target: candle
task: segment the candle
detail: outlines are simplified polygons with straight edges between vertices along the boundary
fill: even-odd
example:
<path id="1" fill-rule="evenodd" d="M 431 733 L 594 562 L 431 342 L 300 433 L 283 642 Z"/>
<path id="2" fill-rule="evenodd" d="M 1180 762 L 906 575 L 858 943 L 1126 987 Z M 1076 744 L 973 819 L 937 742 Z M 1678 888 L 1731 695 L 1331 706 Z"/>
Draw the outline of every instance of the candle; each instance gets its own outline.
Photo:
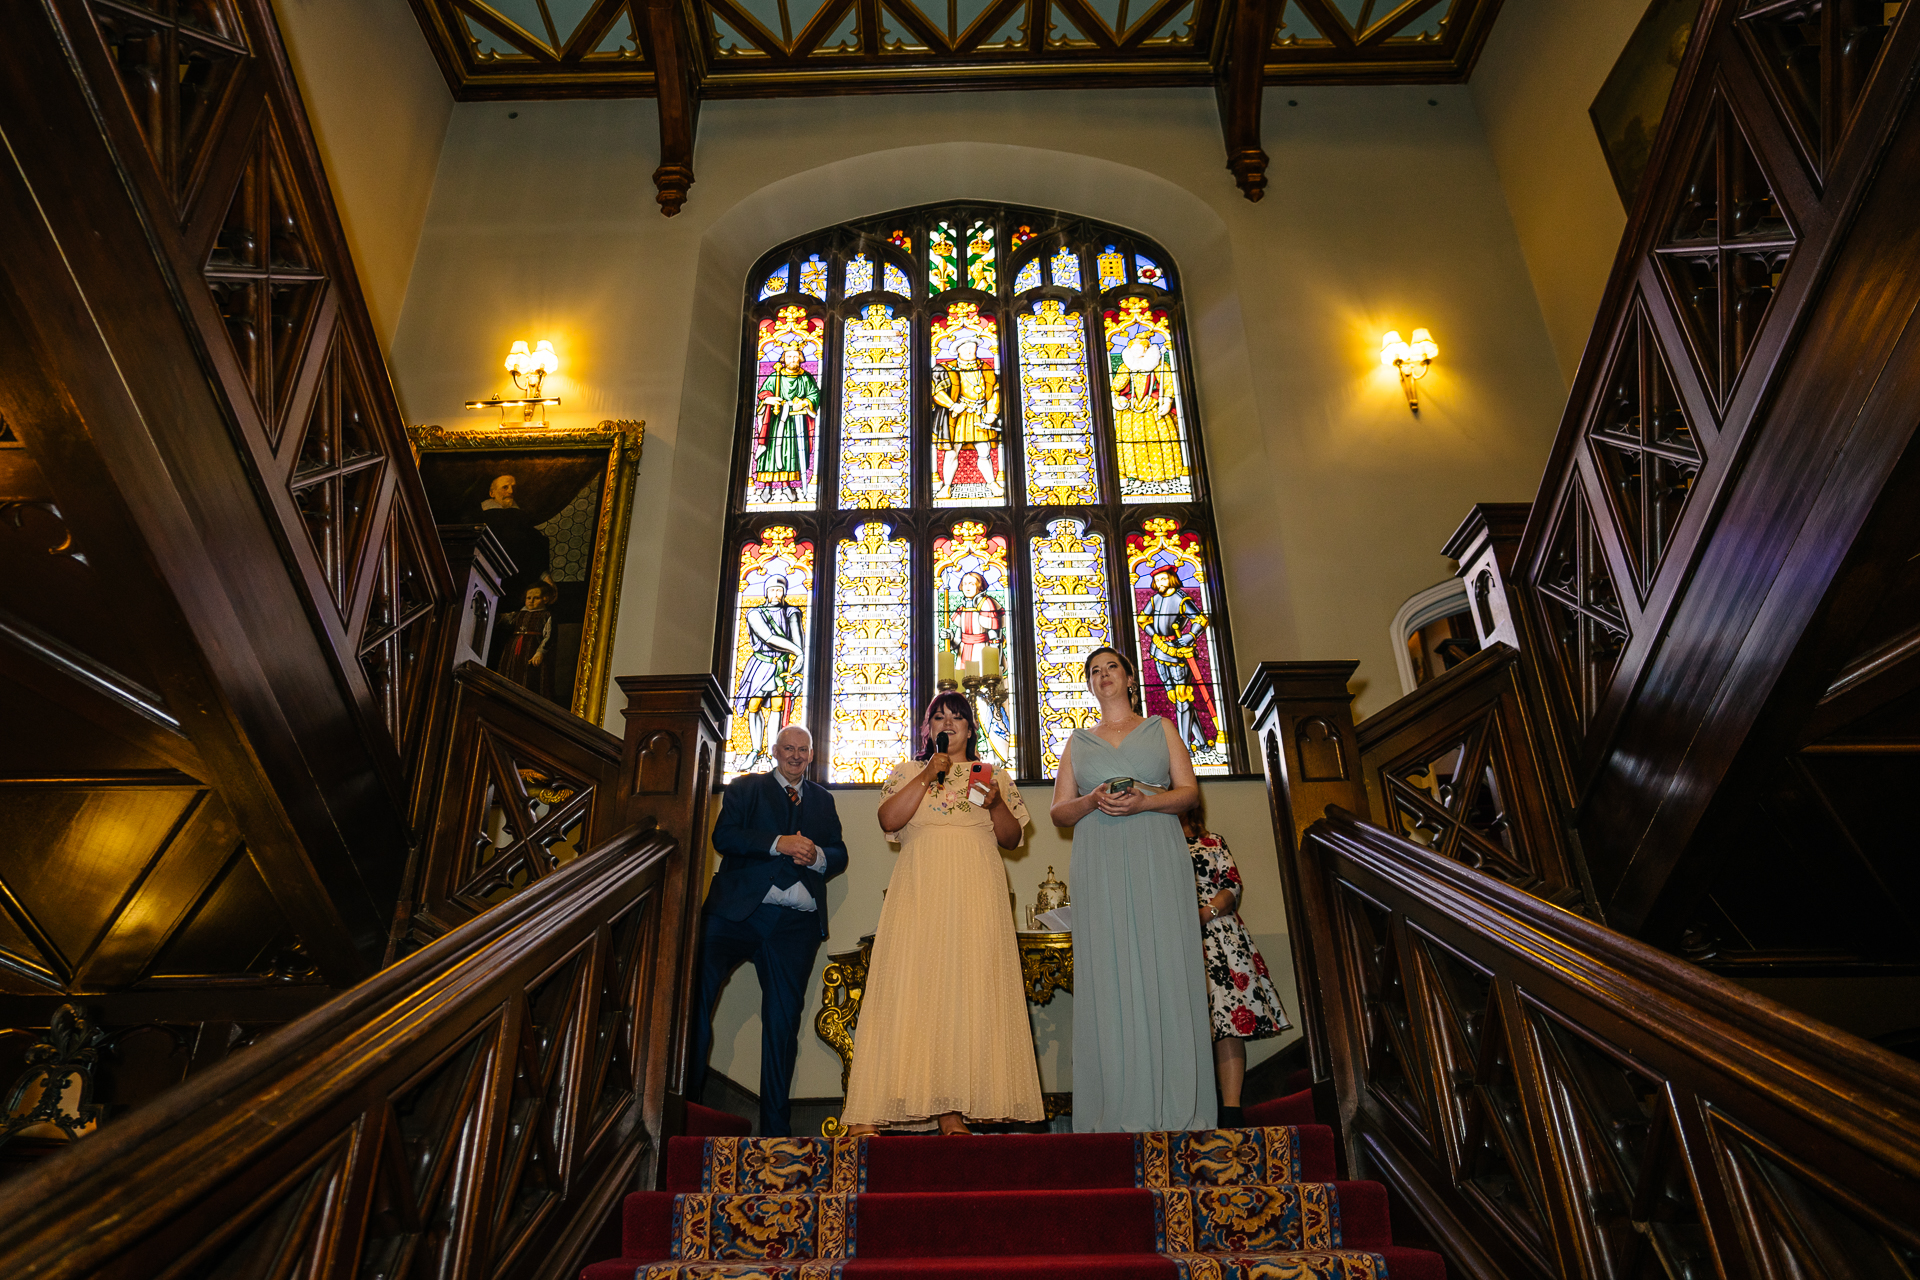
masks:
<path id="1" fill-rule="evenodd" d="M 954 654 L 949 650 L 942 648 L 936 653 L 937 682 L 950 684 L 955 682 L 955 663 Z"/>
<path id="2" fill-rule="evenodd" d="M 981 678 L 981 662 L 977 655 L 974 660 L 968 663 L 966 667 L 966 678 L 973 680 L 977 680 Z"/>
<path id="3" fill-rule="evenodd" d="M 1000 673 L 1000 653 L 997 646 L 985 648 L 982 653 L 982 675 L 989 679 L 998 677 Z"/>

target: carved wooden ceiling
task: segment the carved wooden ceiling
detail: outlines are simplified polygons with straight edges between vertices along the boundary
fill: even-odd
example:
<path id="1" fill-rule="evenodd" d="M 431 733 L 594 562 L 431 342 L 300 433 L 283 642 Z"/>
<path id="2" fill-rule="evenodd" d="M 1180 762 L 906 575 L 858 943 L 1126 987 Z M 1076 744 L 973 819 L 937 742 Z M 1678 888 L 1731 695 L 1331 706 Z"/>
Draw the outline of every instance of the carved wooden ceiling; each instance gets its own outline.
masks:
<path id="1" fill-rule="evenodd" d="M 1275 84 L 1436 83 L 1465 81 L 1496 15 L 1500 0 L 954 0 L 410 0 L 456 96 L 462 100 L 656 96 L 662 100 L 662 169 L 656 176 L 663 212 L 676 213 L 691 182 L 692 134 L 700 99 L 1045 87 L 1219 86 L 1230 167 L 1249 199 L 1258 200 L 1265 185 L 1258 133 L 1260 88 Z"/>

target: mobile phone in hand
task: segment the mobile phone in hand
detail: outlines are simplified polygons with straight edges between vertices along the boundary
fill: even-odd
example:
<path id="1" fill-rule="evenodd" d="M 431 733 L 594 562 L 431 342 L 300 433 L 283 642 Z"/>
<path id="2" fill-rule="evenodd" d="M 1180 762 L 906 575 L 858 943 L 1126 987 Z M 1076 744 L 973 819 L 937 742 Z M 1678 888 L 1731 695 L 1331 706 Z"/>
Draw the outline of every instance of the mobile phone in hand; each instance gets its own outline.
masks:
<path id="1" fill-rule="evenodd" d="M 1135 783 L 1135 779 L 1129 777 L 1113 778 L 1107 784 L 1109 793 L 1113 795 L 1127 794 L 1133 790 Z"/>
<path id="2" fill-rule="evenodd" d="M 977 761 L 971 764 L 968 797 L 971 802 L 980 805 L 985 805 L 991 796 L 993 788 L 992 773 L 992 765 Z"/>

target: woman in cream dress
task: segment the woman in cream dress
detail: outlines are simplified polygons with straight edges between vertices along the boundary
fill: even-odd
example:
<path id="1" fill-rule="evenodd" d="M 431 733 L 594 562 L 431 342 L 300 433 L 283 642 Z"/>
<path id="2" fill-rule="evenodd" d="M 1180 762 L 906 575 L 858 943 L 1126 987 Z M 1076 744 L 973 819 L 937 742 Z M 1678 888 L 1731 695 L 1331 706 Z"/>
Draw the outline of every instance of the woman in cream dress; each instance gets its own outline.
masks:
<path id="1" fill-rule="evenodd" d="M 1007 772 L 975 760 L 978 733 L 965 697 L 949 691 L 932 700 L 923 729 L 929 758 L 901 763 L 884 784 L 880 826 L 903 847 L 884 900 L 858 1023 L 843 1122 L 853 1134 L 938 1127 L 943 1134 L 966 1134 L 966 1121 L 1039 1121 L 1044 1114 L 1001 848 L 1018 846 L 1029 815 Z M 942 752 L 932 748 L 942 732 L 965 749 Z"/>

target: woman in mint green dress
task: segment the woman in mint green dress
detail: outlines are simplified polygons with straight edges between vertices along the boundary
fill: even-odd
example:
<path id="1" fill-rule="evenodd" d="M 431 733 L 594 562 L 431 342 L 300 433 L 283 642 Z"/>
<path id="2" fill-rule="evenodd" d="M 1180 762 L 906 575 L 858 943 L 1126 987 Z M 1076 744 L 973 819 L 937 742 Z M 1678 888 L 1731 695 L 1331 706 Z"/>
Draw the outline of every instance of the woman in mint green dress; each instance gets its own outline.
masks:
<path id="1" fill-rule="evenodd" d="M 1119 651 L 1105 647 L 1088 656 L 1087 683 L 1102 712 L 1093 728 L 1076 730 L 1063 751 L 1050 815 L 1055 825 L 1075 829 L 1070 878 L 1074 897 L 1073 1125 L 1076 1132 L 1137 1132 L 1211 1129 L 1217 1121 L 1203 941 L 1193 902 L 1193 869 L 1178 817 L 1199 797 L 1189 753 L 1170 722 L 1140 715 L 1135 665 Z"/>

